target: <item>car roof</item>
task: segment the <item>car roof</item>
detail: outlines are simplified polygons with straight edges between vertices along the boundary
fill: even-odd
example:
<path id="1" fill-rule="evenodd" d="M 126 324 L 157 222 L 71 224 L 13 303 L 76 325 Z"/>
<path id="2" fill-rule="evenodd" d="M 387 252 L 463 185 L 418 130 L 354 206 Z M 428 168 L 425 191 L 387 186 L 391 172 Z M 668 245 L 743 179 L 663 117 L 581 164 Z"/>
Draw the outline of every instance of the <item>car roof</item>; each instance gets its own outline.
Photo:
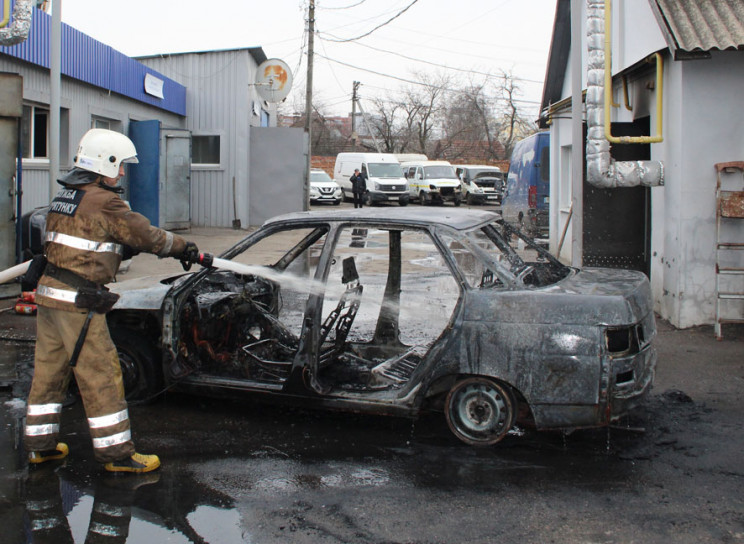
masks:
<path id="1" fill-rule="evenodd" d="M 443 165 L 448 166 L 452 166 L 450 162 L 445 160 L 416 160 L 412 161 L 406 161 L 400 162 L 401 166 L 438 166 Z"/>
<path id="2" fill-rule="evenodd" d="M 447 208 L 433 209 L 429 207 L 369 207 L 358 209 L 348 209 L 321 211 L 294 212 L 274 217 L 266 221 L 263 226 L 273 225 L 279 223 L 315 223 L 357 221 L 385 224 L 393 223 L 408 226 L 424 226 L 441 225 L 450 227 L 457 230 L 466 230 L 501 218 L 500 214 L 492 211 L 476 210 L 465 208 Z"/>
<path id="3" fill-rule="evenodd" d="M 488 165 L 468 164 L 455 164 L 454 167 L 459 168 L 467 168 L 492 169 L 500 171 L 502 170 L 496 165 Z"/>

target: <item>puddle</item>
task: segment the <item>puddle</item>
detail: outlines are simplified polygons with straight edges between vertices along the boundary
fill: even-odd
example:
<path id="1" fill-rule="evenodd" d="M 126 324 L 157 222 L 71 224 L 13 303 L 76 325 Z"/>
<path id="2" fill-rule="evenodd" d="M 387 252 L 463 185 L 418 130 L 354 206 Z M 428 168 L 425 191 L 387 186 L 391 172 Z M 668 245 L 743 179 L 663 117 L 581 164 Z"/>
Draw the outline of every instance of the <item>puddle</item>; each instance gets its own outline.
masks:
<path id="1" fill-rule="evenodd" d="M 0 387 L 8 387 L 13 385 L 17 380 L 19 376 L 19 364 L 28 364 L 33 360 L 35 343 L 25 342 L 3 341 L 0 345 Z"/>

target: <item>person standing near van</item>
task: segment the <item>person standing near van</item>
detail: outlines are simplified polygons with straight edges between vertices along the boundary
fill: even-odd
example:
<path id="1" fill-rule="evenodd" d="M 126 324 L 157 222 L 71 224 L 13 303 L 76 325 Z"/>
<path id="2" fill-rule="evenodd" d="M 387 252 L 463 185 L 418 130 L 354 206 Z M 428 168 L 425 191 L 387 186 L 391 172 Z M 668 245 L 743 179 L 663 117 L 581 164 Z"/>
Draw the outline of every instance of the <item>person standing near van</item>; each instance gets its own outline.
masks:
<path id="1" fill-rule="evenodd" d="M 355 169 L 353 174 L 350 178 L 352 185 L 353 199 L 355 208 L 363 208 L 363 198 L 366 191 L 366 180 L 367 178 L 366 173 L 360 173 L 360 169 Z"/>

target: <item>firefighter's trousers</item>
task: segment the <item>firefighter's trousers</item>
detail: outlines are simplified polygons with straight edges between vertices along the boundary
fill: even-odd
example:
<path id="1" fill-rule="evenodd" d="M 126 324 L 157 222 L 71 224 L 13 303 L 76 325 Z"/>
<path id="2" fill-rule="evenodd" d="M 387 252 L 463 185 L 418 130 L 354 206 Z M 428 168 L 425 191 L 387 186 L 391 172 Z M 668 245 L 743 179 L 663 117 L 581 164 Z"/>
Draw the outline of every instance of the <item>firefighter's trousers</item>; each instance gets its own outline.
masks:
<path id="1" fill-rule="evenodd" d="M 69 362 L 87 314 L 76 311 L 67 311 L 39 306 L 37 318 L 37 337 L 34 375 L 28 399 L 24 444 L 28 451 L 40 451 L 54 449 L 58 441 L 62 403 L 66 395 L 71 373 L 73 370 L 86 413 L 96 460 L 103 463 L 129 458 L 135 451 L 131 436 L 130 425 L 120 365 L 116 349 L 110 337 L 104 314 L 94 314 L 76 366 L 71 368 Z"/>

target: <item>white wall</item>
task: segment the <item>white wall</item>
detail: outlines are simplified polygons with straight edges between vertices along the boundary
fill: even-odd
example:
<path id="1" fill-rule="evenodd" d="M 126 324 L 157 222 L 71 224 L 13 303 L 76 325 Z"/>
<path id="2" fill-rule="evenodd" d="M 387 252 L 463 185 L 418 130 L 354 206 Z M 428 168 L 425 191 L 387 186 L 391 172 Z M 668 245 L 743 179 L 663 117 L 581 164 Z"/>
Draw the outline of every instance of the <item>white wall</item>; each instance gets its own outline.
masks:
<path id="1" fill-rule="evenodd" d="M 713 322 L 715 297 L 715 163 L 744 159 L 744 53 L 739 51 L 713 51 L 711 60 L 672 61 L 647 1 L 630 0 L 625 2 L 613 2 L 613 74 L 657 51 L 661 51 L 665 59 L 663 101 L 663 142 L 651 145 L 651 158 L 664 164 L 665 186 L 651 189 L 651 282 L 656 311 L 674 325 L 683 328 Z M 555 252 L 567 217 L 570 194 L 570 168 L 571 126 L 570 108 L 557 113 L 551 127 L 551 223 L 550 248 Z M 628 122 L 650 115 L 652 135 L 656 130 L 655 98 L 657 89 L 647 89 L 653 75 L 630 81 L 630 99 L 633 111 L 625 110 L 620 81 L 615 82 L 613 96 L 622 106 L 612 109 L 612 122 Z M 571 260 L 571 233 L 570 228 L 560 256 L 565 263 Z M 569 61 L 562 97 L 571 97 Z"/>
<path id="2" fill-rule="evenodd" d="M 740 91 L 744 86 L 744 54 L 735 51 L 713 52 L 710 60 L 673 63 L 679 74 L 673 74 L 668 90 L 669 142 L 654 159 L 664 160 L 667 184 L 656 193 L 663 193 L 664 213 L 657 217 L 654 209 L 652 228 L 664 230 L 663 263 L 657 263 L 665 268 L 661 307 L 670 320 L 680 328 L 714 322 L 715 252 L 715 194 L 716 178 L 714 163 L 744 160 L 744 94 Z M 744 238 L 744 225 L 730 225 L 737 229 L 740 240 Z"/>

